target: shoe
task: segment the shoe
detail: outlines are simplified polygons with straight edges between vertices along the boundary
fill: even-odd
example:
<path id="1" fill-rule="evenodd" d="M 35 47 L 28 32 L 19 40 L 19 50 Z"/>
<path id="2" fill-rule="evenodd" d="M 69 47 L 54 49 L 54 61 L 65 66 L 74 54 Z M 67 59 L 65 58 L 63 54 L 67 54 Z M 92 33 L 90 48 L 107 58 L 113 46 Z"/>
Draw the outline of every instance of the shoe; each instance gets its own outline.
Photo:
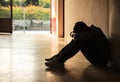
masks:
<path id="1" fill-rule="evenodd" d="M 64 63 L 59 62 L 58 58 L 56 57 L 51 60 L 47 62 L 45 62 L 45 65 L 51 68 L 59 68 L 60 66 L 60 68 L 63 67 L 64 67 Z"/>
<path id="2" fill-rule="evenodd" d="M 56 57 L 58 56 L 56 55 L 54 55 L 54 56 L 50 58 L 47 58 L 44 60 L 49 61 L 55 58 Z"/>

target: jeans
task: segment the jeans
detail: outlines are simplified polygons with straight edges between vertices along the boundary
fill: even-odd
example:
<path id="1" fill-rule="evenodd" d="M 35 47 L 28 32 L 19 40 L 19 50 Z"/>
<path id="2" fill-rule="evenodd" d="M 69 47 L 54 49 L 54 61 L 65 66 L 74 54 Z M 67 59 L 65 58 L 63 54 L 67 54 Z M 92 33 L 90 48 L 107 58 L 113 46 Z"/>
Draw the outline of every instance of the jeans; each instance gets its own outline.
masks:
<path id="1" fill-rule="evenodd" d="M 62 49 L 61 50 L 56 56 L 58 57 L 58 60 L 62 63 L 63 63 L 67 60 L 72 57 L 80 50 L 81 50 L 81 51 L 88 61 L 94 65 L 106 66 L 108 62 L 109 56 L 110 55 L 109 52 L 110 52 L 109 45 L 108 46 L 107 42 L 99 41 L 101 40 L 97 41 L 87 41 L 83 40 L 79 41 L 71 40 L 71 42 L 69 43 Z"/>
<path id="2" fill-rule="evenodd" d="M 74 41 L 76 40 L 71 40 L 71 42 L 69 43 L 62 49 L 61 50 L 57 55 L 58 58 L 60 62 L 64 62 L 75 55 L 81 48 L 83 44 L 80 44 L 83 42 Z"/>

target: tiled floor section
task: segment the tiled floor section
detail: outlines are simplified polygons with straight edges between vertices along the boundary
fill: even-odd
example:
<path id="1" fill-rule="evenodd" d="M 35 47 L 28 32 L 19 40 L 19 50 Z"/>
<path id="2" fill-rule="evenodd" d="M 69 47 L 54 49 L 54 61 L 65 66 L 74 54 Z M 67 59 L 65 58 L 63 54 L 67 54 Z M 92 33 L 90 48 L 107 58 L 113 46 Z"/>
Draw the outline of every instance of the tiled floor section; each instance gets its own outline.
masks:
<path id="1" fill-rule="evenodd" d="M 82 56 L 80 52 L 72 58 L 65 63 L 65 68 L 53 69 L 46 69 L 48 68 L 44 65 L 45 61 L 44 59 L 47 57 L 49 57 L 57 53 L 57 52 L 67 43 L 62 40 L 64 39 L 58 39 L 51 35 L 47 32 L 41 32 L 43 33 L 35 34 L 26 33 L 24 34 L 16 34 L 16 33 L 12 35 L 0 35 L 0 82 L 120 82 L 120 73 L 116 71 L 106 68 L 107 69 L 92 67 L 94 66 L 90 65 L 88 61 Z"/>

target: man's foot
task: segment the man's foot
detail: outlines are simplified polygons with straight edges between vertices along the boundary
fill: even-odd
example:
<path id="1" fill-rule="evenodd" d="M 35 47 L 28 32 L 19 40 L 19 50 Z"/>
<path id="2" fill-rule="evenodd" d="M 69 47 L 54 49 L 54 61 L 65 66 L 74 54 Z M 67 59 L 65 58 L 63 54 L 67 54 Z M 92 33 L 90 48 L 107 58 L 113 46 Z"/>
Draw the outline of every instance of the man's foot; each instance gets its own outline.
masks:
<path id="1" fill-rule="evenodd" d="M 55 68 L 64 67 L 64 63 L 59 62 L 58 58 L 56 57 L 51 60 L 47 62 L 45 62 L 45 65 L 51 68 Z"/>
<path id="2" fill-rule="evenodd" d="M 56 57 L 58 56 L 56 55 L 54 55 L 54 56 L 50 58 L 47 58 L 44 60 L 49 61 L 55 58 Z"/>

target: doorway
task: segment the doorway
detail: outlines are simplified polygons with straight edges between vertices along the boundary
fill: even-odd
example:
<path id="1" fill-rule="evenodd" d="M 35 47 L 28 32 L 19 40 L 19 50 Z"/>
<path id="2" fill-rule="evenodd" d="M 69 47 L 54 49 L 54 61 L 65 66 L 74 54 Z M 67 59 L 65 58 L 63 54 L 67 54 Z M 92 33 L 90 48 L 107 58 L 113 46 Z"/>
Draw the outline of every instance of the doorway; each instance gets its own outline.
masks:
<path id="1" fill-rule="evenodd" d="M 64 36 L 64 10 L 63 6 L 64 0 L 0 0 L 0 32 L 5 32 L 10 33 L 18 31 L 21 31 L 22 33 L 28 31 L 42 31 L 46 30 L 51 32 L 59 37 Z"/>
<path id="2" fill-rule="evenodd" d="M 13 19 L 13 32 L 24 32 L 24 34 L 27 30 L 27 32 L 30 31 L 38 32 L 39 31 L 50 31 L 50 1 L 52 0 L 12 0 L 13 4 L 12 3 Z"/>

